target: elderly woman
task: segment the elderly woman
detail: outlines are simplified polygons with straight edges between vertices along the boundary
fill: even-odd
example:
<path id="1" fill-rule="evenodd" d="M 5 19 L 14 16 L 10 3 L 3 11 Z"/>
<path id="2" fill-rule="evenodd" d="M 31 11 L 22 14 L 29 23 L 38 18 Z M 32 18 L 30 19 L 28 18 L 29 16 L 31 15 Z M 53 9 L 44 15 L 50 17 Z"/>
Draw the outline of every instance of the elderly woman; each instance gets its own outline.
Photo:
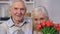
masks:
<path id="1" fill-rule="evenodd" d="M 43 23 L 41 22 L 45 21 L 49 19 L 47 11 L 45 7 L 41 6 L 38 7 L 33 9 L 32 14 L 33 25 L 34 24 L 33 26 L 37 24 L 38 23 Z M 33 34 L 43 34 L 40 32 L 36 31 L 35 32 L 33 28 Z"/>
<path id="2" fill-rule="evenodd" d="M 40 6 L 38 7 L 33 9 L 32 14 L 31 12 L 32 17 L 31 15 L 32 19 L 33 25 L 33 34 L 41 34 L 43 33 L 35 30 L 34 31 L 34 26 L 37 24 L 39 24 L 43 22 L 44 21 L 45 21 L 49 20 L 48 13 L 45 7 L 44 6 Z M 56 34 L 60 34 L 59 30 Z"/>

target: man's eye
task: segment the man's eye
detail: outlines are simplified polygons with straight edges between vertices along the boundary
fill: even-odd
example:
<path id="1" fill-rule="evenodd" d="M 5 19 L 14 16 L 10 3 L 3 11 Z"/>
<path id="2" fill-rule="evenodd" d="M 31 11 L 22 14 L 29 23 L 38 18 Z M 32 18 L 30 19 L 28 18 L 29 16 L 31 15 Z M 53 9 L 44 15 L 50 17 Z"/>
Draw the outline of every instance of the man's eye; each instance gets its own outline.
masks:
<path id="1" fill-rule="evenodd" d="M 18 8 L 13 8 L 16 10 L 18 10 Z"/>
<path id="2" fill-rule="evenodd" d="M 20 10 L 25 10 L 25 8 L 21 8 Z"/>

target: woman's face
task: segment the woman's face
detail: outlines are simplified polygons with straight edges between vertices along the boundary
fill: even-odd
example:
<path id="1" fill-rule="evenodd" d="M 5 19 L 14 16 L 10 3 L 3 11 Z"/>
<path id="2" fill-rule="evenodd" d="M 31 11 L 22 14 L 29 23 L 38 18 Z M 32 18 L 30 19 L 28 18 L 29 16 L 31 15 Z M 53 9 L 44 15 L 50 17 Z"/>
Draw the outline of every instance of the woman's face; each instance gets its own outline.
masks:
<path id="1" fill-rule="evenodd" d="M 38 13 L 34 15 L 33 20 L 34 24 L 36 24 L 39 23 L 37 24 L 44 22 L 42 21 L 46 21 L 47 18 L 46 17 L 44 14 L 45 13 Z"/>

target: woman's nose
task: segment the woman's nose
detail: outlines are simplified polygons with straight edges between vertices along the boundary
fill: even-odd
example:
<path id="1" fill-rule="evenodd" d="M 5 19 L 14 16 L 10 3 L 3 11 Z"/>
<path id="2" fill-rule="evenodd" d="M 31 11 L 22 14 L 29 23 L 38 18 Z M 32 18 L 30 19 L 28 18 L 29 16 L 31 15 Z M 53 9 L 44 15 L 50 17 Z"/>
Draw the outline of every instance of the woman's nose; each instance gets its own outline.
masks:
<path id="1" fill-rule="evenodd" d="M 39 21 L 38 19 L 37 23 L 41 23 L 40 19 Z"/>

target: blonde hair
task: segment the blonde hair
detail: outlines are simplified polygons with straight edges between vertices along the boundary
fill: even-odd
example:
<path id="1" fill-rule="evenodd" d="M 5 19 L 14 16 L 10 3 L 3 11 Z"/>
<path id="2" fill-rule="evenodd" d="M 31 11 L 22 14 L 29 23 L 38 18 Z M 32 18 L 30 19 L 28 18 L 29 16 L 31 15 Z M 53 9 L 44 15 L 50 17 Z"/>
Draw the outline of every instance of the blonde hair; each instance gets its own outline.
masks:
<path id="1" fill-rule="evenodd" d="M 34 15 L 38 14 L 40 12 L 44 13 L 45 16 L 48 17 L 48 13 L 45 7 L 43 6 L 38 6 L 40 7 L 33 8 L 31 15 L 31 16 L 33 19 Z"/>

